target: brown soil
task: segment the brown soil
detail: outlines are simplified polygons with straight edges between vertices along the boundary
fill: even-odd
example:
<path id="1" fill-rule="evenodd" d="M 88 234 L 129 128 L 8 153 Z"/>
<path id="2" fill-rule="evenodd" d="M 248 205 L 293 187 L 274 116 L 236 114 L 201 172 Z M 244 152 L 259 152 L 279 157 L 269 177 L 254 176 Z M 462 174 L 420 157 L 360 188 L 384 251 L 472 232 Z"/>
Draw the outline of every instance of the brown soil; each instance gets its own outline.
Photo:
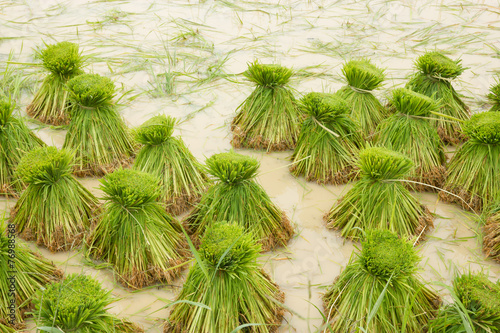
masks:
<path id="1" fill-rule="evenodd" d="M 459 131 L 455 131 L 452 136 L 448 135 L 445 128 L 439 126 L 437 129 L 438 134 L 444 144 L 449 144 L 458 145 L 465 142 L 467 139 L 466 135 Z"/>
<path id="2" fill-rule="evenodd" d="M 306 181 L 314 181 L 318 184 L 323 184 L 342 185 L 359 178 L 359 169 L 355 167 L 349 166 L 335 173 L 331 173 L 327 178 L 321 179 L 312 175 L 308 175 L 305 177 Z M 296 171 L 298 165 L 294 164 L 289 168 L 289 171 L 296 176 L 301 176 Z"/>
<path id="3" fill-rule="evenodd" d="M 243 131 L 240 126 L 232 124 L 231 129 L 233 133 L 233 138 L 231 141 L 231 145 L 235 148 L 249 148 L 265 150 L 268 152 L 274 151 L 278 151 L 293 150 L 295 147 L 296 140 L 293 140 L 293 144 L 289 144 L 287 141 L 283 141 L 275 143 L 270 143 L 269 140 L 265 139 L 260 135 L 253 137 L 249 137 L 246 132 Z"/>
<path id="4" fill-rule="evenodd" d="M 456 203 L 464 209 L 476 213 L 480 213 L 483 207 L 483 199 L 476 195 L 472 195 L 467 191 L 461 187 L 455 186 L 445 186 L 444 190 L 448 192 L 440 191 L 439 194 L 439 198 L 446 202 L 451 203 Z M 457 197 L 446 192 L 454 193 Z"/>
<path id="5" fill-rule="evenodd" d="M 490 257 L 500 263 L 500 213 L 498 213 L 490 217 L 489 217 L 483 229 L 484 236 L 483 239 L 483 250 L 486 256 L 486 257 Z"/>
<path id="6" fill-rule="evenodd" d="M 442 188 L 444 185 L 446 177 L 446 167 L 442 165 L 441 166 L 437 166 L 431 169 L 431 171 L 427 173 L 422 173 L 420 168 L 416 169 L 414 174 L 419 175 L 415 177 L 410 177 L 409 180 L 426 184 L 433 186 L 433 187 L 427 186 L 420 184 L 406 182 L 402 182 L 409 191 L 427 192 L 431 192 L 435 193 L 440 191 L 434 187 Z"/>

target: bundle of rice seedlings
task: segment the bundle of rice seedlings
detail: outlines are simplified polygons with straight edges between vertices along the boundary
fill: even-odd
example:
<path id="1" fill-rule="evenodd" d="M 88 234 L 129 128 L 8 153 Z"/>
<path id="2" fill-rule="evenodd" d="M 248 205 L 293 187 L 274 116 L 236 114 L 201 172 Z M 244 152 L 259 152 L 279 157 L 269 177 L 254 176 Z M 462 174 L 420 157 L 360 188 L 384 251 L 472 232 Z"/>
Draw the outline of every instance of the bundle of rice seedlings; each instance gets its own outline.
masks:
<path id="1" fill-rule="evenodd" d="M 89 229 L 92 216 L 98 205 L 98 200 L 71 175 L 73 155 L 64 149 L 59 151 L 53 145 L 32 150 L 22 158 L 17 168 L 17 175 L 28 185 L 26 189 L 21 195 L 11 213 L 10 221 L 17 226 L 18 233 L 26 240 L 36 240 L 37 244 L 46 246 L 51 252 L 68 250 L 79 245 L 83 237 L 83 233 Z"/>
<path id="2" fill-rule="evenodd" d="M 284 246 L 294 233 L 293 228 L 285 213 L 273 203 L 263 188 L 254 179 L 261 164 L 254 158 L 230 152 L 212 155 L 206 161 L 208 171 L 217 179 L 204 195 L 189 216 L 185 219 L 185 223 L 195 242 L 213 222 L 225 220 L 234 221 L 242 226 L 247 231 L 253 234 L 262 245 L 265 252 L 277 246 Z"/>
<path id="3" fill-rule="evenodd" d="M 60 279 L 62 272 L 51 263 L 37 254 L 31 251 L 28 247 L 11 237 L 14 231 L 10 224 L 7 232 L 7 224 L 0 220 L 0 324 L 18 329 L 23 327 L 23 321 L 26 317 L 26 313 L 31 307 L 31 300 L 36 291 L 52 281 Z M 14 309 L 15 317 L 15 323 L 13 326 L 10 322 L 12 318 L 10 317 L 11 311 L 12 289 L 15 293 L 15 305 Z"/>
<path id="4" fill-rule="evenodd" d="M 484 112 L 472 116 L 471 119 L 464 123 L 463 128 L 469 139 L 459 149 L 454 155 L 449 163 L 447 176 L 444 189 L 447 191 L 442 191 L 438 194 L 444 201 L 458 203 L 465 209 L 472 210 L 478 212 L 489 205 L 495 202 L 495 199 L 500 197 L 500 112 Z"/>
<path id="5" fill-rule="evenodd" d="M 414 162 L 415 167 L 410 174 L 410 180 L 431 185 L 435 187 L 442 187 L 445 178 L 446 170 L 444 165 L 446 161 L 443 144 L 435 128 L 430 124 L 428 119 L 431 111 L 437 111 L 438 105 L 431 98 L 404 88 L 393 90 L 391 104 L 395 109 L 395 113 L 380 124 L 377 128 L 377 133 L 374 138 L 374 142 L 387 148 L 404 154 L 409 157 Z M 413 183 L 408 183 L 410 189 L 421 191 L 436 191 L 436 189 L 425 185 Z"/>
<path id="6" fill-rule="evenodd" d="M 201 261 L 195 263 L 190 270 L 181 292 L 178 297 L 179 302 L 173 307 L 168 320 L 164 328 L 164 332 L 186 333 L 191 332 L 211 332 L 230 333 L 242 325 L 248 324 L 244 332 L 262 333 L 275 332 L 281 324 L 284 311 L 276 302 L 282 303 L 285 295 L 263 270 L 257 260 L 261 247 L 254 240 L 251 234 L 245 232 L 243 227 L 237 223 L 216 222 L 209 227 L 202 240 L 199 252 Z"/>
<path id="7" fill-rule="evenodd" d="M 496 261 L 500 262 L 500 203 L 498 203 L 494 208 L 490 210 L 489 215 L 483 228 L 483 234 L 484 232 L 483 241 L 483 249 L 487 257 L 490 257 Z"/>
<path id="8" fill-rule="evenodd" d="M 500 111 L 500 76 L 496 78 L 496 83 L 492 86 L 490 88 L 490 92 L 487 96 L 488 100 L 492 103 L 492 105 L 489 111 Z"/>
<path id="9" fill-rule="evenodd" d="M 28 115 L 45 123 L 56 125 L 68 124 L 70 117 L 66 110 L 70 104 L 68 97 L 68 93 L 64 88 L 68 80 L 82 73 L 82 68 L 84 60 L 77 44 L 65 41 L 54 44 L 47 44 L 46 48 L 37 53 L 38 57 L 43 61 L 43 67 L 50 72 L 43 81 L 32 102 L 28 106 L 26 110 Z"/>
<path id="10" fill-rule="evenodd" d="M 143 145 L 136 158 L 133 168 L 142 171 L 150 173 L 159 179 L 164 193 L 163 199 L 166 203 L 167 212 L 176 215 L 181 214 L 198 202 L 201 196 L 207 189 L 209 180 L 205 171 L 188 149 L 180 137 L 172 137 L 174 126 L 176 122 L 175 118 L 168 116 L 155 116 L 148 120 L 135 131 L 135 139 Z"/>
<path id="11" fill-rule="evenodd" d="M 350 108 L 342 99 L 334 95 L 321 93 L 309 93 L 300 102 L 302 110 L 310 116 L 303 122 L 300 134 L 292 157 L 293 163 L 289 170 L 296 176 L 304 175 L 308 181 L 313 180 L 319 183 L 330 183 L 336 185 L 345 183 L 355 178 L 357 174 L 354 169 L 355 159 L 359 152 L 359 148 L 363 146 L 363 141 L 358 126 L 349 116 Z"/>
<path id="12" fill-rule="evenodd" d="M 18 178 L 15 173 L 15 169 L 24 154 L 31 150 L 45 145 L 25 124 L 22 120 L 13 117 L 13 113 L 14 105 L 5 100 L 0 100 L 0 195 L 12 195 L 16 196 L 24 189 L 25 185 Z"/>
<path id="13" fill-rule="evenodd" d="M 451 84 L 452 80 L 459 76 L 467 68 L 463 68 L 459 59 L 455 61 L 438 52 L 428 52 L 418 58 L 415 63 L 418 72 L 413 75 L 407 84 L 407 88 L 440 101 L 440 113 L 461 120 L 467 120 L 470 114 L 469 109 L 462 100 Z M 444 143 L 458 144 L 462 142 L 466 139 L 462 132 L 460 123 L 432 114 L 431 124 L 437 128 L 439 135 Z"/>
<path id="14" fill-rule="evenodd" d="M 0 333 L 15 333 L 15 330 L 12 328 L 8 326 L 4 325 L 1 322 L 0 324 Z"/>
<path id="15" fill-rule="evenodd" d="M 500 284 L 491 282 L 485 274 L 481 273 L 475 274 L 469 272 L 461 275 L 456 276 L 453 282 L 453 294 L 455 302 L 441 308 L 436 318 L 429 322 L 428 333 L 464 333 L 468 332 L 485 333 L 500 332 Z"/>
<path id="16" fill-rule="evenodd" d="M 92 333 L 97 332 L 144 332 L 144 330 L 129 322 L 121 320 L 112 314 L 108 313 L 108 308 L 116 300 L 111 296 L 111 292 L 103 289 L 100 283 L 87 275 L 79 274 L 71 274 L 59 282 L 51 284 L 44 290 L 39 290 L 33 300 L 35 306 L 34 315 L 37 325 L 48 329 L 41 328 L 39 332 L 53 332 L 48 328 L 57 328 L 66 332 Z"/>
<path id="17" fill-rule="evenodd" d="M 293 91 L 287 84 L 293 73 L 291 69 L 277 65 L 268 65 L 255 62 L 242 74 L 249 80 L 257 85 L 255 89 L 251 94 L 237 109 L 237 114 L 232 122 L 231 129 L 234 135 L 231 144 L 237 148 L 243 147 L 259 149 L 264 149 L 268 151 L 285 150 L 294 148 L 299 134 L 302 117 L 293 95 Z"/>
<path id="18" fill-rule="evenodd" d="M 135 170 L 127 169 L 121 169 L 105 176 L 101 181 L 101 189 L 105 194 L 104 198 L 106 201 L 101 215 L 95 219 L 91 233 L 87 241 L 88 247 L 87 253 L 93 257 L 109 262 L 114 268 L 119 277 L 119 281 L 130 288 L 141 288 L 157 281 L 165 281 L 169 283 L 179 275 L 188 254 L 186 242 L 179 223 L 166 212 L 158 201 L 161 191 L 158 179 L 149 174 Z"/>
<path id="19" fill-rule="evenodd" d="M 111 172 L 116 168 L 129 164 L 134 154 L 134 147 L 132 138 L 130 133 L 112 101 L 115 91 L 114 83 L 108 78 L 95 74 L 82 74 L 70 80 L 67 85 L 72 103 L 71 112 L 71 120 L 63 147 L 75 151 L 75 173 L 80 176 L 101 175 Z"/>
<path id="20" fill-rule="evenodd" d="M 388 112 L 375 96 L 371 92 L 380 87 L 385 78 L 384 70 L 373 65 L 369 59 L 362 59 L 360 60 L 352 60 L 345 63 L 342 69 L 347 85 L 340 89 L 337 94 L 344 99 L 351 107 L 351 115 L 354 120 L 358 122 L 365 137 L 371 136 L 380 122 L 388 116 Z"/>
<path id="21" fill-rule="evenodd" d="M 372 333 L 387 332 L 397 332 L 418 333 L 422 332 L 422 328 L 434 315 L 441 301 L 438 295 L 424 285 L 416 274 L 420 258 L 410 242 L 401 239 L 389 231 L 385 230 L 368 230 L 362 245 L 362 250 L 352 255 L 347 266 L 336 279 L 323 298 L 326 318 L 330 325 L 324 332 L 368 332 Z"/>
<path id="22" fill-rule="evenodd" d="M 340 199 L 325 217 L 327 227 L 340 230 L 342 236 L 356 240 L 362 236 L 363 230 L 374 229 L 384 229 L 389 230 L 404 238 L 418 236 L 418 240 L 422 239 L 422 235 L 433 226 L 432 217 L 428 209 L 417 201 L 399 180 L 404 179 L 413 167 L 412 161 L 407 157 L 397 152 L 381 147 L 370 147 L 360 151 L 358 166 L 361 170 L 361 177 L 347 193 L 344 197 Z"/>

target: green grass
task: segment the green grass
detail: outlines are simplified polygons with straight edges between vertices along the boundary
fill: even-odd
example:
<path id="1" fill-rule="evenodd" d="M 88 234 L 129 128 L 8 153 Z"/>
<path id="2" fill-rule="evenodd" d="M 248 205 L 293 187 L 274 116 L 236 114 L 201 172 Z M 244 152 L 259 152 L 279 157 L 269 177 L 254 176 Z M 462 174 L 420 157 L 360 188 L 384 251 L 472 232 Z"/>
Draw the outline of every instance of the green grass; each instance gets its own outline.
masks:
<path id="1" fill-rule="evenodd" d="M 31 150 L 45 145 L 25 124 L 23 120 L 15 118 L 13 115 L 14 106 L 10 100 L 0 99 L 0 195 L 11 195 L 18 196 L 25 187 L 25 184 L 15 175 L 15 170 L 22 157 Z"/>
<path id="2" fill-rule="evenodd" d="M 435 187 L 442 187 L 445 179 L 446 170 L 444 165 L 446 161 L 443 144 L 436 130 L 429 122 L 430 111 L 437 112 L 438 106 L 431 98 L 404 88 L 393 90 L 391 103 L 395 110 L 394 114 L 380 123 L 377 129 L 377 133 L 374 137 L 374 143 L 404 154 L 412 160 L 415 166 L 409 175 L 412 181 L 427 184 L 433 187 L 412 183 L 408 185 L 410 189 L 421 191 L 436 191 Z"/>
<path id="3" fill-rule="evenodd" d="M 251 94 L 236 110 L 237 114 L 232 122 L 231 129 L 234 135 L 231 144 L 237 148 L 243 147 L 261 149 L 269 151 L 293 149 L 298 138 L 302 117 L 291 89 L 287 84 L 293 74 L 293 70 L 277 65 L 266 65 L 255 62 L 250 64 L 243 75 L 257 86 Z"/>
<path id="4" fill-rule="evenodd" d="M 492 105 L 490 109 L 490 111 L 500 111 L 500 76 L 499 78 L 497 75 L 495 84 L 490 87 L 490 93 L 486 94 L 488 99 Z"/>
<path id="5" fill-rule="evenodd" d="M 169 317 L 164 329 L 165 333 L 202 332 L 214 332 L 229 333 L 238 328 L 253 327 L 242 331 L 260 333 L 275 332 L 276 328 L 281 325 L 284 310 L 276 302 L 283 303 L 284 295 L 277 286 L 262 269 L 257 260 L 261 248 L 251 233 L 247 233 L 242 226 L 237 223 L 218 222 L 209 227 L 202 240 L 200 247 L 200 262 L 196 262 L 191 269 Z"/>
<path id="6" fill-rule="evenodd" d="M 360 179 L 332 208 L 325 216 L 327 227 L 335 229 L 340 231 L 341 236 L 357 240 L 361 238 L 364 230 L 375 229 L 389 230 L 404 238 L 418 237 L 422 239 L 422 233 L 427 232 L 432 225 L 432 218 L 428 209 L 419 203 L 411 194 L 400 181 L 407 176 L 413 166 L 412 161 L 407 157 L 399 153 L 380 147 L 371 147 L 361 151 L 359 157 Z"/>
<path id="7" fill-rule="evenodd" d="M 164 191 L 163 199 L 166 204 L 167 211 L 172 214 L 177 215 L 183 213 L 197 202 L 208 187 L 209 179 L 205 171 L 183 142 L 182 138 L 172 136 L 176 119 L 169 116 L 155 116 L 148 120 L 134 131 L 135 138 L 142 146 L 136 157 L 133 167 L 134 169 L 150 173 L 159 179 Z"/>
<path id="8" fill-rule="evenodd" d="M 284 246 L 293 235 L 293 228 L 285 213 L 273 203 L 261 185 L 256 182 L 254 178 L 260 165 L 258 161 L 251 157 L 230 152 L 212 155 L 206 162 L 209 173 L 215 176 L 215 182 L 202 197 L 200 201 L 184 222 L 195 241 L 204 234 L 205 230 L 213 223 L 219 221 L 234 221 L 240 225 L 248 232 L 252 233 L 257 240 L 263 245 L 263 250 L 267 251 L 277 246 Z"/>
<path id="9" fill-rule="evenodd" d="M 101 189 L 104 193 L 105 202 L 102 208 L 102 212 L 95 220 L 90 235 L 87 240 L 87 255 L 110 263 L 114 268 L 120 282 L 126 286 L 135 289 L 144 287 L 157 282 L 172 282 L 179 274 L 188 254 L 186 249 L 187 245 L 179 223 L 167 213 L 158 201 L 162 191 L 158 179 L 149 174 L 135 170 L 121 169 L 107 175 L 101 180 Z"/>
<path id="10" fill-rule="evenodd" d="M 91 175 L 98 176 L 108 173 L 119 167 L 128 165 L 134 154 L 135 149 L 131 134 L 112 101 L 115 91 L 114 83 L 108 78 L 95 74 L 83 74 L 68 81 L 68 88 L 72 103 L 71 112 L 71 121 L 64 141 L 63 148 L 75 151 L 75 173 L 80 176 L 87 176 Z"/>
<path id="11" fill-rule="evenodd" d="M 302 110 L 308 116 L 302 125 L 296 147 L 292 156 L 293 163 L 289 170 L 296 176 L 304 175 L 306 180 L 337 185 L 345 183 L 356 178 L 355 159 L 364 143 L 360 134 L 358 125 L 349 117 L 350 108 L 341 98 L 334 95 L 321 93 L 308 93 L 299 103 Z"/>
<path id="12" fill-rule="evenodd" d="M 394 234 L 386 230 L 368 230 L 362 244 L 362 250 L 352 255 L 347 266 L 339 275 L 323 297 L 326 321 L 331 323 L 330 332 L 395 332 L 418 333 L 422 332 L 422 328 L 433 316 L 440 302 L 439 296 L 423 284 L 417 275 L 420 258 L 410 242 L 400 239 Z"/>
<path id="13" fill-rule="evenodd" d="M 28 240 L 35 240 L 37 244 L 46 246 L 52 252 L 69 250 L 80 245 L 84 233 L 88 231 L 93 214 L 98 206 L 98 200 L 82 185 L 71 175 L 73 158 L 72 154 L 64 150 L 58 151 L 56 147 L 49 146 L 32 150 L 22 158 L 17 168 L 17 172 L 22 181 L 28 185 L 17 202 L 11 213 L 10 222 L 16 224 L 18 232 L 22 237 Z"/>

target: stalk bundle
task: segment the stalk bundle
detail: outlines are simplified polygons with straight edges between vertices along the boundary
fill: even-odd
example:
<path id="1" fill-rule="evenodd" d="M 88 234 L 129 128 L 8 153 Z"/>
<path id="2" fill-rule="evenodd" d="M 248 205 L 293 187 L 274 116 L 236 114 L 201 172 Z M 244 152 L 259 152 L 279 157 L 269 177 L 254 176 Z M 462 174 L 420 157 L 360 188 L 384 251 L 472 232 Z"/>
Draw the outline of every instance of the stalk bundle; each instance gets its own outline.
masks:
<path id="1" fill-rule="evenodd" d="M 355 158 L 364 144 L 357 125 L 348 114 L 350 110 L 348 105 L 340 98 L 334 95 L 319 93 L 308 93 L 301 101 L 300 105 L 303 111 L 309 117 L 303 122 L 296 147 L 292 156 L 293 164 L 289 169 L 295 176 L 304 175 L 308 181 L 312 180 L 321 183 L 330 183 L 336 185 L 343 184 L 357 177 L 355 166 Z"/>
<path id="2" fill-rule="evenodd" d="M 427 52 L 416 60 L 415 65 L 417 72 L 412 76 L 407 84 L 407 88 L 440 101 L 440 113 L 464 121 L 470 118 L 470 111 L 453 87 L 451 81 L 460 75 L 466 69 L 461 66 L 461 60 L 454 61 L 438 52 Z M 438 133 L 444 143 L 458 144 L 465 141 L 466 137 L 463 135 L 460 123 L 451 121 L 442 117 L 432 114 L 431 125 L 437 128 Z"/>
<path id="3" fill-rule="evenodd" d="M 496 83 L 492 86 L 490 88 L 490 92 L 487 96 L 488 100 L 492 103 L 492 105 L 489 111 L 500 111 L 500 77 L 496 77 Z"/>
<path id="4" fill-rule="evenodd" d="M 263 246 L 264 252 L 278 246 L 284 246 L 293 235 L 293 228 L 285 213 L 273 203 L 263 188 L 254 179 L 260 165 L 258 161 L 251 157 L 230 152 L 213 155 L 206 160 L 208 172 L 217 178 L 215 182 L 203 196 L 190 215 L 186 218 L 185 223 L 195 242 L 212 223 L 219 221 L 234 221 L 239 224 L 248 232 L 252 233 Z"/>

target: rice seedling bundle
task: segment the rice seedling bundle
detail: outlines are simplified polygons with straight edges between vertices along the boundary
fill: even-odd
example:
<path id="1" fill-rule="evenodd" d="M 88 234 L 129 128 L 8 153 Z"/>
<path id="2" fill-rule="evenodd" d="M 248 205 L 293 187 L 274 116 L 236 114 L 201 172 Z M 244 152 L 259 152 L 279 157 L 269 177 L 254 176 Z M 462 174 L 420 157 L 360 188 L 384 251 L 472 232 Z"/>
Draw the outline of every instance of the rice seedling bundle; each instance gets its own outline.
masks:
<path id="1" fill-rule="evenodd" d="M 302 99 L 300 104 L 303 111 L 309 116 L 303 123 L 296 147 L 292 156 L 293 164 L 289 169 L 295 176 L 304 175 L 308 181 L 313 180 L 319 183 L 330 183 L 336 185 L 343 184 L 356 177 L 354 157 L 358 155 L 359 149 L 364 144 L 357 124 L 349 117 L 350 107 L 339 97 L 334 95 L 321 93 L 309 93 Z"/>
<path id="2" fill-rule="evenodd" d="M 67 85 L 72 103 L 71 112 L 71 122 L 68 128 L 63 147 L 75 151 L 75 173 L 79 176 L 98 176 L 111 172 L 118 167 L 127 165 L 134 154 L 134 144 L 130 133 L 112 101 L 115 91 L 114 83 L 108 78 L 95 74 L 82 74 L 70 80 Z"/>
<path id="3" fill-rule="evenodd" d="M 429 322 L 428 333 L 465 333 L 469 332 L 482 333 L 491 333 L 500 331 L 500 284 L 491 282 L 485 274 L 481 273 L 474 274 L 470 272 L 454 277 L 453 285 L 453 294 L 455 302 L 447 305 L 441 308 L 436 318 Z"/>
<path id="4" fill-rule="evenodd" d="M 15 277 L 15 317 L 16 323 L 13 328 L 19 329 L 23 327 L 23 321 L 25 317 L 25 313 L 31 308 L 31 300 L 35 292 L 53 280 L 58 280 L 62 274 L 54 265 L 39 255 L 33 252 L 26 246 L 8 237 L 11 233 L 10 228 L 7 234 L 7 226 L 4 221 L 0 221 L 0 323 L 6 327 L 11 327 L 8 321 L 11 319 L 9 306 L 12 298 L 10 294 L 12 280 L 9 279 L 13 274 Z M 13 269 L 18 273 L 12 274 Z M 6 332 L 10 330 L 5 328 Z"/>
<path id="5" fill-rule="evenodd" d="M 172 137 L 174 126 L 176 122 L 175 118 L 168 116 L 155 116 L 147 121 L 135 131 L 135 139 L 143 145 L 137 155 L 133 168 L 141 171 L 150 173 L 159 179 L 164 193 L 162 200 L 165 200 L 167 212 L 176 215 L 180 214 L 184 212 L 195 204 L 206 190 L 208 186 L 209 179 L 205 171 L 188 149 L 180 137 Z"/>
<path id="6" fill-rule="evenodd" d="M 15 175 L 15 170 L 23 155 L 31 150 L 45 145 L 25 124 L 22 120 L 12 116 L 14 106 L 8 101 L 1 99 L 0 102 L 0 195 L 12 195 L 16 196 L 25 188 L 25 184 Z"/>
<path id="7" fill-rule="evenodd" d="M 341 231 L 341 236 L 355 240 L 361 238 L 364 230 L 374 229 L 389 230 L 404 238 L 418 236 L 418 239 L 433 226 L 432 217 L 428 209 L 416 200 L 400 181 L 406 177 L 413 166 L 413 162 L 406 156 L 383 147 L 370 147 L 360 151 L 358 164 L 361 171 L 361 178 L 332 208 L 325 218 L 328 227 Z"/>
<path id="8" fill-rule="evenodd" d="M 343 65 L 342 72 L 348 84 L 341 89 L 336 93 L 344 99 L 351 107 L 351 115 L 354 120 L 358 122 L 365 137 L 371 136 L 380 122 L 388 116 L 388 112 L 375 96 L 371 92 L 380 87 L 385 78 L 384 70 L 373 65 L 369 59 L 364 59 L 360 60 L 351 60 Z"/>
<path id="9" fill-rule="evenodd" d="M 492 86 L 490 88 L 490 92 L 487 96 L 488 100 L 490 101 L 492 105 L 489 111 L 500 111 L 500 77 L 496 77 L 496 83 Z"/>
<path id="10" fill-rule="evenodd" d="M 418 58 L 415 63 L 417 71 L 408 82 L 406 87 L 417 92 L 428 96 L 440 101 L 440 113 L 461 120 L 468 120 L 470 115 L 469 109 L 462 100 L 451 84 L 452 80 L 459 76 L 466 68 L 462 67 L 461 60 L 452 60 L 446 56 L 438 52 L 428 52 Z M 444 143 L 458 144 L 462 142 L 466 139 L 462 132 L 460 123 L 448 119 L 444 117 L 432 114 L 431 124 L 437 128 L 439 135 Z"/>
<path id="11" fill-rule="evenodd" d="M 107 175 L 101 180 L 101 189 L 104 193 L 105 202 L 101 215 L 96 218 L 90 235 L 87 241 L 88 248 L 87 253 L 92 257 L 109 262 L 114 268 L 119 277 L 119 281 L 130 288 L 141 288 L 157 281 L 165 281 L 169 283 L 180 274 L 182 264 L 186 261 L 187 245 L 179 223 L 166 212 L 158 201 L 161 194 L 161 190 L 158 179 L 147 173 L 129 169 L 121 169 Z"/>
<path id="12" fill-rule="evenodd" d="M 92 333 L 121 332 L 125 333 L 144 332 L 144 330 L 129 322 L 121 320 L 107 311 L 110 305 L 115 301 L 111 296 L 111 292 L 103 289 L 100 283 L 89 276 L 81 274 L 73 274 L 68 276 L 59 282 L 51 284 L 44 290 L 39 290 L 34 299 L 35 309 L 33 314 L 39 327 L 53 328 L 58 328 L 66 332 Z M 42 332 L 50 332 L 50 330 L 39 329 Z"/>
<path id="13" fill-rule="evenodd" d="M 444 201 L 458 203 L 465 209 L 478 212 L 494 202 L 500 195 L 500 112 L 484 112 L 472 116 L 471 119 L 464 123 L 463 128 L 469 139 L 459 148 L 450 161 L 448 167 L 448 171 L 444 189 L 448 192 L 442 191 L 438 194 Z M 449 194 L 454 193 L 456 196 Z"/>
<path id="14" fill-rule="evenodd" d="M 260 164 L 256 159 L 231 152 L 212 155 L 206 162 L 208 172 L 217 178 L 215 182 L 202 197 L 200 201 L 190 215 L 185 219 L 185 223 L 195 242 L 212 223 L 219 221 L 234 221 L 240 225 L 248 232 L 252 233 L 263 246 L 264 251 L 270 250 L 276 246 L 285 245 L 294 233 L 293 228 L 285 213 L 274 204 L 260 184 L 255 181 L 255 177 L 259 168 Z"/>
<path id="15" fill-rule="evenodd" d="M 446 160 L 443 144 L 435 128 L 430 124 L 428 119 L 431 111 L 437 111 L 438 106 L 434 100 L 426 96 L 404 88 L 400 88 L 393 91 L 391 103 L 396 112 L 379 125 L 374 140 L 377 144 L 401 153 L 409 157 L 414 162 L 415 167 L 411 172 L 409 176 L 410 180 L 431 185 L 435 187 L 441 187 L 445 179 L 446 170 L 444 166 Z M 412 183 L 408 183 L 408 188 L 420 191 L 436 191 L 436 189 L 420 184 Z"/>
<path id="16" fill-rule="evenodd" d="M 94 211 L 98 205 L 98 200 L 70 174 L 72 170 L 73 155 L 64 149 L 59 151 L 56 147 L 48 146 L 32 150 L 23 157 L 17 168 L 18 176 L 28 185 L 13 208 L 10 219 L 11 223 L 16 224 L 19 235 L 27 240 L 36 240 L 37 244 L 46 246 L 50 251 L 68 250 L 80 244 L 84 234 L 89 228 Z"/>
<path id="17" fill-rule="evenodd" d="M 32 102 L 28 106 L 26 110 L 27 114 L 36 119 L 47 124 L 58 125 L 64 125 L 69 123 L 70 118 L 67 109 L 70 104 L 68 97 L 68 93 L 65 89 L 66 83 L 72 78 L 82 73 L 82 67 L 84 63 L 84 58 L 79 50 L 79 46 L 74 43 L 64 41 L 59 43 L 46 45 L 46 48 L 38 52 L 37 56 L 41 58 L 43 67 L 50 72 L 43 81 Z"/>
<path id="18" fill-rule="evenodd" d="M 231 144 L 237 148 L 243 147 L 247 148 L 264 149 L 268 151 L 294 149 L 299 134 L 301 122 L 303 118 L 293 95 L 293 90 L 287 85 L 294 72 L 291 69 L 277 65 L 270 65 L 253 62 L 243 74 L 248 80 L 256 84 L 256 88 L 251 94 L 236 110 L 237 114 L 232 122 L 231 129 L 234 135 Z"/>
<path id="19" fill-rule="evenodd" d="M 243 227 L 237 223 L 217 222 L 210 226 L 203 237 L 199 252 L 201 261 L 195 263 L 190 270 L 181 292 L 178 297 L 179 303 L 174 305 L 167 322 L 164 327 L 165 333 L 212 332 L 229 333 L 241 325 L 250 324 L 243 331 L 247 332 L 262 333 L 275 332 L 281 324 L 284 309 L 275 302 L 283 303 L 285 295 L 263 270 L 257 260 L 261 247 L 254 239 L 252 234 L 245 232 Z"/>
<path id="20" fill-rule="evenodd" d="M 483 228 L 483 234 L 484 232 L 483 241 L 483 249 L 487 257 L 490 257 L 496 261 L 500 262 L 500 202 L 494 208 L 490 210 L 489 215 Z"/>
<path id="21" fill-rule="evenodd" d="M 418 333 L 422 332 L 422 328 L 434 315 L 440 303 L 440 297 L 423 284 L 417 274 L 420 258 L 410 242 L 401 239 L 389 231 L 385 230 L 368 230 L 360 252 L 352 255 L 347 266 L 336 279 L 323 298 L 325 311 L 325 318 L 331 324 L 324 332 L 357 332 L 380 333 L 399 332 Z"/>

